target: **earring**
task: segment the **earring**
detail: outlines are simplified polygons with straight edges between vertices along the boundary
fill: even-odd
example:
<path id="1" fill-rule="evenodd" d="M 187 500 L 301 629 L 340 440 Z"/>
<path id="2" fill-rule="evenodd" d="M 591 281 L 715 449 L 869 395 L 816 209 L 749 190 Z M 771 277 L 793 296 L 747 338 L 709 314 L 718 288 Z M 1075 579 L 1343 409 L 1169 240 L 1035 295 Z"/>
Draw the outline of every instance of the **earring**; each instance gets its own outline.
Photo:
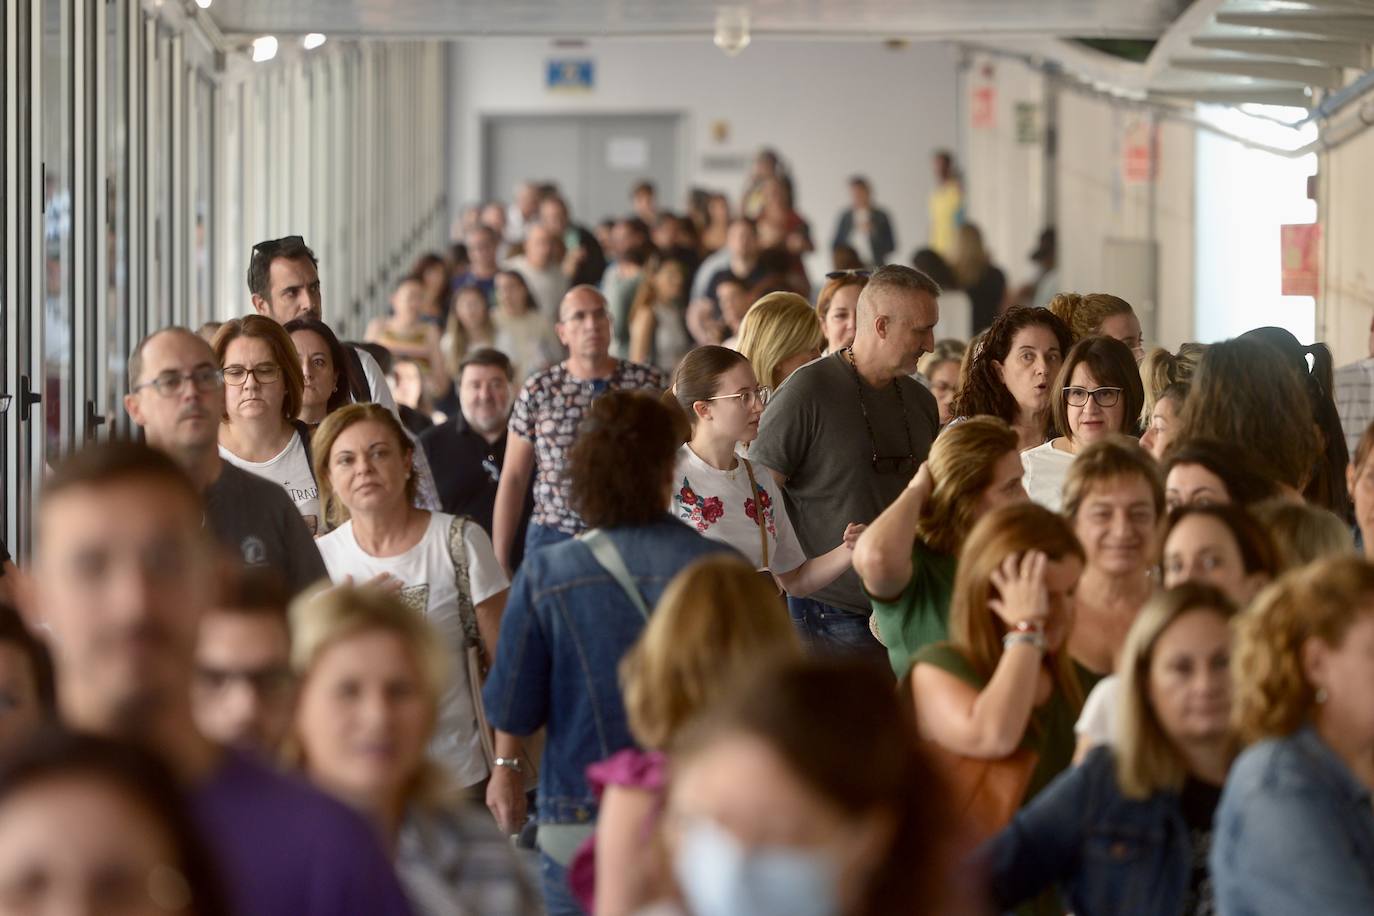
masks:
<path id="1" fill-rule="evenodd" d="M 1324 687 L 1318 687 L 1315 691 L 1315 702 L 1318 704 L 1323 704 L 1327 702 L 1328 698 L 1328 693 Z"/>

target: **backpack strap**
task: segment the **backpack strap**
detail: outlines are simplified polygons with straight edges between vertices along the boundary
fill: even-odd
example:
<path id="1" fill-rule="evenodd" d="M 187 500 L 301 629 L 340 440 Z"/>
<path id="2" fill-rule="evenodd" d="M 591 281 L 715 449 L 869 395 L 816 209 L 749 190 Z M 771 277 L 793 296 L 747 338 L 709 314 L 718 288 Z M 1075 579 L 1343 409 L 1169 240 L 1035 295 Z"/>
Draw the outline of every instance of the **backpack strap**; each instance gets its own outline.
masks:
<path id="1" fill-rule="evenodd" d="M 599 529 L 590 529 L 577 537 L 590 551 L 597 562 L 616 582 L 646 622 L 650 616 L 650 610 L 615 544 L 605 532 Z"/>
<path id="2" fill-rule="evenodd" d="M 313 477 L 314 471 L 313 454 L 311 444 L 311 433 L 308 425 L 299 419 L 293 419 L 292 423 L 294 427 L 298 438 L 304 450 L 306 460 Z"/>

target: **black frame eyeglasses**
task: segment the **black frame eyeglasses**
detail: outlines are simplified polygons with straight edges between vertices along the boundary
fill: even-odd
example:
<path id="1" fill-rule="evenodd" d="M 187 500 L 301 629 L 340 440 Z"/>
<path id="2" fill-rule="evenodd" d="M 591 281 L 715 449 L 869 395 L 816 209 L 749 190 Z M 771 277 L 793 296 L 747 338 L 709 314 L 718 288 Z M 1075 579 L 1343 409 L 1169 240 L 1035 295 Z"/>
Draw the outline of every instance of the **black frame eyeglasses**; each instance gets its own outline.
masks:
<path id="1" fill-rule="evenodd" d="M 133 387 L 130 391 L 137 393 L 146 388 L 154 388 L 160 397 L 173 397 L 181 390 L 185 382 L 189 380 L 197 391 L 202 393 L 214 390 L 222 385 L 224 380 L 222 370 L 212 366 L 201 366 L 189 372 L 166 371 L 156 377 Z"/>
<path id="2" fill-rule="evenodd" d="M 837 270 L 829 272 L 825 275 L 826 280 L 831 280 L 851 277 L 861 279 L 867 279 L 871 277 L 873 273 L 872 269 L 862 268 L 854 269 Z"/>
<path id="3" fill-rule="evenodd" d="M 853 359 L 852 350 L 846 347 L 841 353 L 844 360 L 850 366 L 856 385 L 861 413 L 870 441 L 872 452 L 871 465 L 876 473 L 883 474 L 915 473 L 919 466 L 915 453 L 914 445 L 900 385 L 895 379 L 892 383 L 902 417 L 904 430 L 909 452 L 908 456 L 883 456 L 879 454 L 876 438 L 866 407 L 863 391 L 863 384 Z"/>
<path id="4" fill-rule="evenodd" d="M 1110 408 L 1115 406 L 1119 403 L 1123 388 L 1111 386 L 1104 386 L 1092 389 L 1088 389 L 1080 386 L 1068 386 L 1063 389 L 1063 396 L 1067 405 L 1078 408 L 1086 406 L 1090 396 L 1101 408 Z"/>

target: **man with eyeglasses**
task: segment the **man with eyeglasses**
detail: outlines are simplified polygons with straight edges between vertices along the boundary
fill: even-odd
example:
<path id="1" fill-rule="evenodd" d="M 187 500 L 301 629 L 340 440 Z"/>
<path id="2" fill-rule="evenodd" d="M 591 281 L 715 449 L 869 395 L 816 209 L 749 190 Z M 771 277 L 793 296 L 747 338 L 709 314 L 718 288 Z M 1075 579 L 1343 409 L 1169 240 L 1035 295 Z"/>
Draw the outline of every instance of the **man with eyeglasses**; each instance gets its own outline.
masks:
<path id="1" fill-rule="evenodd" d="M 227 463 L 219 456 L 218 431 L 225 409 L 224 380 L 211 347 L 201 338 L 185 328 L 173 327 L 156 332 L 140 342 L 129 359 L 128 376 L 131 387 L 123 406 L 134 423 L 143 429 L 148 444 L 172 456 L 197 486 L 205 501 L 205 525 L 249 567 L 269 567 L 282 576 L 293 594 L 327 577 L 326 568 L 302 517 L 285 491 L 277 484 Z"/>
<path id="2" fill-rule="evenodd" d="M 534 510 L 526 533 L 525 556 L 538 548 L 572 538 L 586 527 L 572 505 L 566 471 L 568 457 L 583 418 L 594 399 L 610 389 L 662 389 L 665 383 L 659 369 L 610 357 L 611 319 L 605 298 L 595 286 L 581 285 L 570 290 L 561 302 L 557 334 L 570 354 L 565 361 L 533 375 L 520 391 L 511 416 L 505 456 L 496 495 L 493 522 L 493 544 L 498 558 L 508 573 L 514 575 L 513 546 L 533 474 L 534 479 Z"/>
<path id="3" fill-rule="evenodd" d="M 200 733 L 191 710 L 195 644 L 200 621 L 213 596 L 216 567 L 213 544 L 205 532 L 199 488 L 169 455 L 133 442 L 112 442 L 88 447 L 62 462 L 45 482 L 35 532 L 35 558 L 29 583 L 23 590 L 22 610 L 31 625 L 43 625 L 51 634 L 61 719 L 69 728 L 138 742 L 159 754 L 170 766 L 225 879 L 234 912 L 264 916 L 405 916 L 411 912 L 375 828 L 345 805 L 243 752 L 217 744 Z M 189 394 L 181 404 L 187 428 L 202 422 Z M 195 364 L 183 370 L 204 379 Z"/>
<path id="4" fill-rule="evenodd" d="M 858 299 L 854 344 L 796 370 L 778 390 L 762 416 L 759 433 L 750 450 L 751 460 L 769 469 L 784 490 L 787 511 L 807 557 L 818 557 L 840 544 L 848 523 L 869 523 L 900 495 L 925 460 L 938 428 L 938 408 L 932 394 L 911 376 L 921 355 L 933 349 L 940 288 L 927 275 L 902 265 L 888 265 L 873 272 Z M 789 610 L 804 644 L 815 652 L 857 654 L 889 673 L 886 652 L 869 631 L 870 601 L 853 569 L 806 598 L 788 598 Z"/>
<path id="5" fill-rule="evenodd" d="M 214 741 L 260 754 L 265 760 L 274 760 L 290 727 L 294 704 L 294 688 L 290 662 L 290 633 L 287 612 L 291 597 L 280 578 L 270 571 L 245 569 L 220 576 L 220 595 L 205 612 L 198 630 L 195 661 L 196 669 L 192 695 L 194 716 L 201 732 Z"/>

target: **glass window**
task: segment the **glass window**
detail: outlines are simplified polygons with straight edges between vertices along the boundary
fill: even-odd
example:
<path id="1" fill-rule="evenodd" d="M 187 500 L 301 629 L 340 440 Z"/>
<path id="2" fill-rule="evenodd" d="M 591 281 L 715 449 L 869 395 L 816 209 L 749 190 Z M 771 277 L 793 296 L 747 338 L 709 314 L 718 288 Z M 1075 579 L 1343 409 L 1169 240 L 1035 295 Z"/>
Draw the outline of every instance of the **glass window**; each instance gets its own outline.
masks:
<path id="1" fill-rule="evenodd" d="M 41 283 L 43 303 L 42 415 L 45 423 L 46 459 L 50 464 L 70 442 L 73 362 L 72 247 L 72 139 L 70 125 L 72 106 L 72 18 L 69 0 L 43 0 L 41 28 L 41 115 L 43 174 L 42 244 L 44 273 Z"/>
<path id="2" fill-rule="evenodd" d="M 109 0 L 104 40 L 106 44 L 102 90 L 105 94 L 105 192 L 108 217 L 104 232 L 105 255 L 103 283 L 105 290 L 105 334 L 101 342 L 106 348 L 106 400 L 101 409 L 108 422 L 123 423 L 122 394 L 127 388 L 126 359 L 132 348 L 129 318 L 129 190 L 128 177 L 129 86 L 129 20 L 120 0 Z"/>
<path id="3" fill-rule="evenodd" d="M 195 97 L 194 104 L 195 120 L 192 153 L 194 157 L 193 186 L 191 194 L 192 226 L 191 256 L 194 269 L 192 288 L 195 321 L 199 322 L 209 319 L 215 314 L 213 306 L 213 272 L 212 249 L 210 242 L 213 224 L 213 195 L 215 159 L 213 108 L 216 98 L 213 83 L 197 73 L 191 80 Z"/>

